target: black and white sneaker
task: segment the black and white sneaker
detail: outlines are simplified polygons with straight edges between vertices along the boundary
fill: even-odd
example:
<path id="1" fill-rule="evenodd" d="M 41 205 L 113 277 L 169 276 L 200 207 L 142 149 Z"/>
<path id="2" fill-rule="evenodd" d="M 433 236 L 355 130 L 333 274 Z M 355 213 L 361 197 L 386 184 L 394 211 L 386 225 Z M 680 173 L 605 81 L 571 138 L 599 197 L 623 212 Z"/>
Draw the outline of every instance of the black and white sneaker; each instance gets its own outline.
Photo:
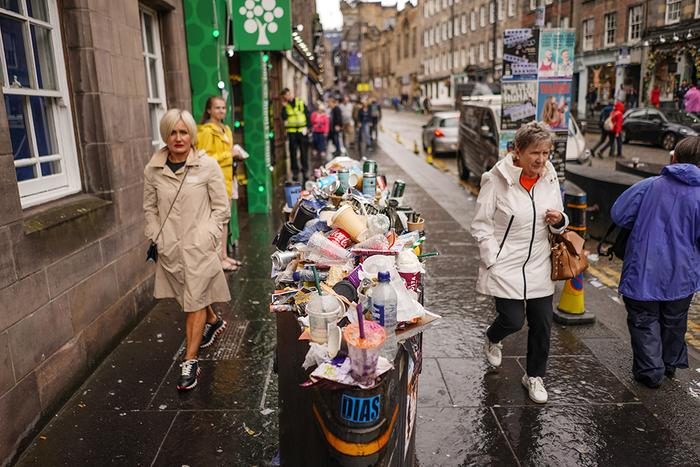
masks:
<path id="1" fill-rule="evenodd" d="M 227 325 L 227 321 L 219 317 L 215 323 L 206 323 L 202 339 L 200 346 L 200 349 L 204 349 L 212 345 L 216 339 L 225 329 Z"/>
<path id="2" fill-rule="evenodd" d="M 187 390 L 194 388 L 197 384 L 198 378 L 201 372 L 201 370 L 198 365 L 198 360 L 193 359 L 184 361 L 180 364 L 181 368 L 181 375 L 179 381 L 177 385 L 177 389 L 182 391 Z"/>

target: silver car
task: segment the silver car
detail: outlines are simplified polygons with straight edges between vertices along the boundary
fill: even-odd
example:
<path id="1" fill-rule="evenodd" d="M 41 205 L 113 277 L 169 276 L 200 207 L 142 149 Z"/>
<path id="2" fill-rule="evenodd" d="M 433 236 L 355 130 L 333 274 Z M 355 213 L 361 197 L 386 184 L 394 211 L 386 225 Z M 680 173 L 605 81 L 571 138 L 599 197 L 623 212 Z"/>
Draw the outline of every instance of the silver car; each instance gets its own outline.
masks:
<path id="1" fill-rule="evenodd" d="M 422 137 L 422 144 L 425 151 L 430 147 L 434 155 L 451 154 L 456 154 L 458 146 L 459 112 L 440 112 L 434 114 L 432 118 L 423 126 Z"/>

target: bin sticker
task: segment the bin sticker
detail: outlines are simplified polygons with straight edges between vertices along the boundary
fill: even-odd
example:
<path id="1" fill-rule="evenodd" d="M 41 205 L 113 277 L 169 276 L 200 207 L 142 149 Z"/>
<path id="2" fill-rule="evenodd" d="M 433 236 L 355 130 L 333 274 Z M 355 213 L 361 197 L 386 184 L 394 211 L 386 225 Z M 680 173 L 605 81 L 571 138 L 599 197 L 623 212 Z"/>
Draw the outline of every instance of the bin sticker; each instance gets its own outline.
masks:
<path id="1" fill-rule="evenodd" d="M 379 418 L 381 405 L 380 399 L 381 395 L 377 395 L 369 398 L 353 397 L 343 393 L 341 400 L 341 408 L 340 413 L 342 418 L 353 423 L 370 423 L 375 421 Z"/>

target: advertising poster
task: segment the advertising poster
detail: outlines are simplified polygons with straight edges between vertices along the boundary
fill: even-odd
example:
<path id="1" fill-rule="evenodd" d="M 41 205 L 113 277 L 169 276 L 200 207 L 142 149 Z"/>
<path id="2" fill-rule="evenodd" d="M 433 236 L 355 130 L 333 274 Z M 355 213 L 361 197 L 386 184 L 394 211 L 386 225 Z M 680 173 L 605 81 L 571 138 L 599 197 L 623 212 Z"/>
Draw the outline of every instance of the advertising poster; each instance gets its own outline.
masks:
<path id="1" fill-rule="evenodd" d="M 538 70 L 539 78 L 571 78 L 573 74 L 574 48 L 575 40 L 575 33 L 573 29 L 565 30 L 541 30 L 539 40 L 539 53 Z"/>
<path id="2" fill-rule="evenodd" d="M 527 29 L 509 29 L 504 31 L 503 54 L 503 67 L 502 80 L 533 79 L 537 79 L 539 34 L 539 30 Z"/>
<path id="3" fill-rule="evenodd" d="M 523 124 L 535 120 L 537 113 L 537 81 L 508 81 L 502 83 L 502 107 L 501 130 L 516 130 Z"/>
<path id="4" fill-rule="evenodd" d="M 537 120 L 544 123 L 554 130 L 560 130 L 567 131 L 570 114 L 572 85 L 572 82 L 568 80 L 561 81 L 551 80 L 539 81 L 539 85 L 537 103 Z"/>
<path id="5" fill-rule="evenodd" d="M 514 147 L 515 131 L 513 130 L 506 130 L 500 132 L 499 139 L 499 160 L 507 156 L 507 154 L 513 151 Z"/>

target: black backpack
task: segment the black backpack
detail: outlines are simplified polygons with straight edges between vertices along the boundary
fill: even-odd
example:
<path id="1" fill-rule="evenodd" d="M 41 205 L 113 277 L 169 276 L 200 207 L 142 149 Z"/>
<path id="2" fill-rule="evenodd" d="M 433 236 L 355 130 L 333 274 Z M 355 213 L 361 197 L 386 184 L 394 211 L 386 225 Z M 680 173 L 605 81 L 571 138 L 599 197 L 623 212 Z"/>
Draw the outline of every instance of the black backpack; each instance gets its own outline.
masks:
<path id="1" fill-rule="evenodd" d="M 622 260 L 624 260 L 625 251 L 629 237 L 631 233 L 631 229 L 620 227 L 613 223 L 612 223 L 603 238 L 598 244 L 597 249 L 599 256 L 604 257 L 608 257 L 611 261 L 614 256 Z M 619 230 L 613 241 L 609 239 L 615 230 Z"/>

